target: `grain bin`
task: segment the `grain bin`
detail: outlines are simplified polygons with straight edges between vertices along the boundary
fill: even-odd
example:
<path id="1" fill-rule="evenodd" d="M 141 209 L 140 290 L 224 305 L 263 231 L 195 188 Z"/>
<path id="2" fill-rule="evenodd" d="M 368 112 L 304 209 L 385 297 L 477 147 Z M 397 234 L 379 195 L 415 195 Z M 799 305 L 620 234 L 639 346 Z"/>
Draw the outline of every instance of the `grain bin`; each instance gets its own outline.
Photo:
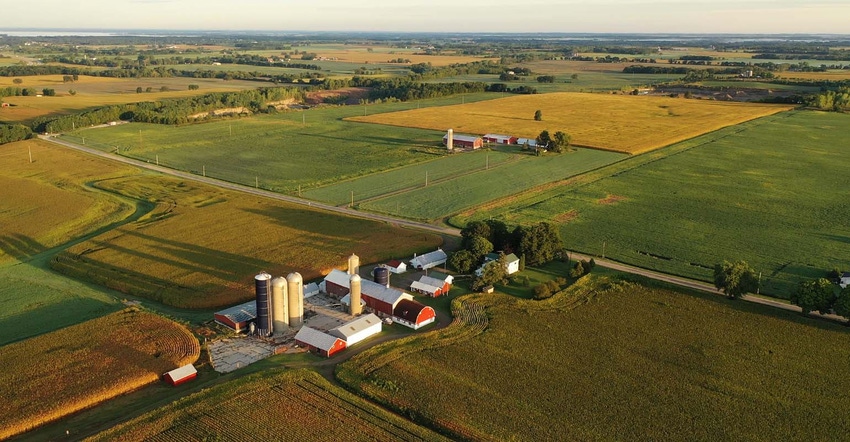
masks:
<path id="1" fill-rule="evenodd" d="M 453 129 L 448 129 L 447 132 L 447 141 L 446 145 L 449 152 L 453 151 Z"/>
<path id="2" fill-rule="evenodd" d="M 360 263 L 359 258 L 356 254 L 352 254 L 348 259 L 348 275 L 354 275 L 359 274 L 359 265 Z"/>
<path id="3" fill-rule="evenodd" d="M 350 276 L 350 300 L 349 313 L 354 316 L 358 315 L 362 312 L 361 301 L 361 279 L 359 275 L 354 274 Z"/>
<path id="4" fill-rule="evenodd" d="M 294 272 L 287 275 L 288 289 L 288 308 L 289 326 L 295 328 L 300 327 L 303 322 L 303 280 L 301 274 Z"/>
<path id="5" fill-rule="evenodd" d="M 282 335 L 286 331 L 289 321 L 288 315 L 287 282 L 286 278 L 282 277 L 276 277 L 271 280 L 272 294 L 272 319 L 273 331 L 278 335 Z"/>
<path id="6" fill-rule="evenodd" d="M 272 276 L 264 272 L 255 276 L 256 308 L 257 315 L 256 320 L 256 329 L 259 336 L 267 336 L 272 333 L 271 303 L 270 294 L 271 290 L 270 283 Z"/>
<path id="7" fill-rule="evenodd" d="M 374 282 L 389 288 L 389 269 L 385 267 L 376 267 L 373 272 L 374 278 Z"/>

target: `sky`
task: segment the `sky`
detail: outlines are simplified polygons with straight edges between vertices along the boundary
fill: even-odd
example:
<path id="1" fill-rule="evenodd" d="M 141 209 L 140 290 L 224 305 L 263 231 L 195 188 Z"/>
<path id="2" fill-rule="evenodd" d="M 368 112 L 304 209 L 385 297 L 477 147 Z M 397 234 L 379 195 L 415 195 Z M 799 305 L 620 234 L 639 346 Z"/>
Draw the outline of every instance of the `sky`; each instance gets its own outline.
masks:
<path id="1" fill-rule="evenodd" d="M 82 0 L 78 2 L 65 0 L 7 0 L 0 11 L 0 31 L 24 28 L 57 29 L 140 29 L 250 31 L 348 31 L 425 32 L 546 32 L 587 33 L 789 33 L 850 34 L 850 0 L 485 0 Z"/>

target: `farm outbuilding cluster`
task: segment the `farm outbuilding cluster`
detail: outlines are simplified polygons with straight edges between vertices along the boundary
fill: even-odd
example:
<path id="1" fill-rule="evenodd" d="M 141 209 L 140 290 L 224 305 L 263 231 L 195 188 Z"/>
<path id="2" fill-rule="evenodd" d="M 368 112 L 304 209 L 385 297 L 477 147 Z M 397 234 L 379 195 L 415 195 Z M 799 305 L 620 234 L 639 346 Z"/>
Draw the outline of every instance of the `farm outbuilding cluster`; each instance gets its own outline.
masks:
<path id="1" fill-rule="evenodd" d="M 447 147 L 447 150 L 451 151 L 455 148 L 461 148 L 473 150 L 483 147 L 485 143 L 508 145 L 516 145 L 527 146 L 531 148 L 537 147 L 536 139 L 532 138 L 524 138 L 511 135 L 495 134 L 486 134 L 482 136 L 455 134 L 450 128 L 442 139 L 443 145 Z"/>

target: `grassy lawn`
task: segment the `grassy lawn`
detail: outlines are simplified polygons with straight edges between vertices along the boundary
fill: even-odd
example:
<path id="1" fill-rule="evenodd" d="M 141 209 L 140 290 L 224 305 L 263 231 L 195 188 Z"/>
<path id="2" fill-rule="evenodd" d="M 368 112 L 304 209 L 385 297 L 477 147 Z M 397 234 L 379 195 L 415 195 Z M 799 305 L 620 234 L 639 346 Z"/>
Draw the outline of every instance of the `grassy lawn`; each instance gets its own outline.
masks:
<path id="1" fill-rule="evenodd" d="M 841 325 L 811 320 L 792 313 L 706 295 L 689 294 L 603 277 L 581 280 L 569 290 L 546 301 L 536 302 L 500 295 L 476 295 L 456 304 L 466 325 L 379 346 L 343 364 L 336 373 L 346 385 L 381 403 L 414 416 L 416 421 L 448 432 L 455 438 L 474 440 L 785 440 L 842 439 L 850 429 L 843 415 L 850 380 L 846 377 L 850 355 L 850 333 Z"/>
<path id="2" fill-rule="evenodd" d="M 850 232 L 845 221 L 850 217 L 850 210 L 835 199 L 850 188 L 850 181 L 844 171 L 850 116 L 815 112 L 796 112 L 773 116 L 691 140 L 645 156 L 632 158 L 580 180 L 497 204 L 452 220 L 459 225 L 469 219 L 501 218 L 511 224 L 561 220 L 561 234 L 569 248 L 596 255 L 601 254 L 604 242 L 606 257 L 631 264 L 703 280 L 711 280 L 711 268 L 719 261 L 745 259 L 762 275 L 762 292 L 786 298 L 801 279 L 820 277 L 833 267 L 847 268 L 850 251 Z"/>

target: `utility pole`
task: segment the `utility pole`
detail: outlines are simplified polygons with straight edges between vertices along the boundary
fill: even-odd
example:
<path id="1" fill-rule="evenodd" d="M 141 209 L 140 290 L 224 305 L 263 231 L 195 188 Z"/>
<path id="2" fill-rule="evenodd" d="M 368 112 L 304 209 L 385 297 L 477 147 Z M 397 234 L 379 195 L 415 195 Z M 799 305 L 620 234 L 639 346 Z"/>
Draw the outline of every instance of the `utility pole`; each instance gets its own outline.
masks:
<path id="1" fill-rule="evenodd" d="M 486 163 L 485 170 L 489 170 L 489 153 L 487 153 L 486 156 Z"/>
<path id="2" fill-rule="evenodd" d="M 143 145 L 142 132 L 140 128 L 139 133 L 139 138 L 140 142 L 139 146 L 141 150 L 143 147 Z"/>
<path id="3" fill-rule="evenodd" d="M 203 165 L 202 168 L 202 176 L 204 177 L 206 176 L 205 171 L 205 165 Z"/>
<path id="4" fill-rule="evenodd" d="M 82 137 L 82 144 L 85 145 L 85 137 Z"/>
<path id="5" fill-rule="evenodd" d="M 31 148 L 31 147 L 28 146 L 29 159 L 29 163 L 33 163 Z"/>
<path id="6" fill-rule="evenodd" d="M 351 200 L 349 208 L 353 208 L 354 200 L 354 194 L 352 189 L 351 194 Z"/>
<path id="7" fill-rule="evenodd" d="M 258 177 L 255 176 L 255 188 L 258 188 Z"/>
<path id="8" fill-rule="evenodd" d="M 425 174 L 425 187 L 429 186 L 428 185 L 428 171 L 426 171 Z"/>
<path id="9" fill-rule="evenodd" d="M 306 121 L 305 112 L 306 111 L 302 110 L 302 126 L 304 126 L 306 125 Z"/>
<path id="10" fill-rule="evenodd" d="M 602 257 L 604 260 L 605 255 L 606 241 L 603 241 L 602 253 Z"/>
<path id="11" fill-rule="evenodd" d="M 156 156 L 156 165 L 159 166 L 158 153 Z"/>
<path id="12" fill-rule="evenodd" d="M 762 272 L 760 271 L 758 275 L 758 281 L 757 290 L 757 294 L 760 294 L 760 286 L 761 282 Z"/>
<path id="13" fill-rule="evenodd" d="M 232 138 L 232 124 L 230 124 L 229 127 L 229 134 Z"/>
<path id="14" fill-rule="evenodd" d="M 301 197 L 301 185 L 298 185 L 298 196 Z"/>

